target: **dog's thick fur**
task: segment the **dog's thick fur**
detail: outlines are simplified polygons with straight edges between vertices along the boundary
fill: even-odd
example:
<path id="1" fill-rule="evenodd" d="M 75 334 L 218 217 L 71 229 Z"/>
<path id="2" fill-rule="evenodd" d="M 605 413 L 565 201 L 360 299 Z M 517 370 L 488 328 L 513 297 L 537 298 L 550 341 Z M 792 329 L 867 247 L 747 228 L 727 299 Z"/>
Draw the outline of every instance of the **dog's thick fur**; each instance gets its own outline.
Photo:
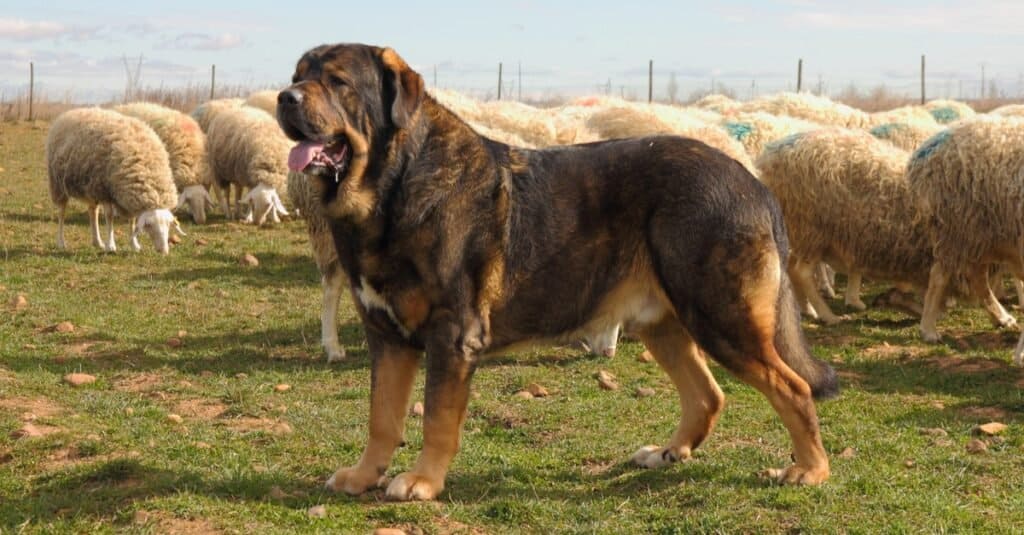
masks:
<path id="1" fill-rule="evenodd" d="M 571 340 L 583 333 L 623 322 L 636 332 L 678 388 L 683 417 L 667 446 L 642 447 L 632 459 L 644 467 L 659 467 L 687 457 L 711 432 L 725 400 L 699 349 L 766 395 L 783 420 L 794 443 L 794 465 L 769 473 L 785 483 L 818 484 L 830 475 L 812 396 L 831 396 L 838 390 L 834 371 L 808 354 L 787 272 L 787 240 L 779 208 L 770 193 L 741 165 L 699 141 L 676 137 L 628 139 L 535 151 L 513 148 L 482 137 L 424 92 L 422 79 L 393 50 L 361 45 L 326 45 L 308 51 L 298 62 L 292 85 L 279 96 L 278 117 L 283 130 L 295 141 L 341 141 L 352 150 L 342 173 L 311 166 L 337 248 L 365 327 L 372 363 L 369 443 L 357 464 L 337 471 L 328 481 L 329 488 L 357 494 L 381 483 L 401 438 L 411 390 L 421 354 L 426 353 L 424 448 L 414 468 L 392 479 L 386 493 L 393 499 L 432 499 L 443 489 L 445 474 L 458 448 L 472 374 L 484 356 L 529 342 Z"/>

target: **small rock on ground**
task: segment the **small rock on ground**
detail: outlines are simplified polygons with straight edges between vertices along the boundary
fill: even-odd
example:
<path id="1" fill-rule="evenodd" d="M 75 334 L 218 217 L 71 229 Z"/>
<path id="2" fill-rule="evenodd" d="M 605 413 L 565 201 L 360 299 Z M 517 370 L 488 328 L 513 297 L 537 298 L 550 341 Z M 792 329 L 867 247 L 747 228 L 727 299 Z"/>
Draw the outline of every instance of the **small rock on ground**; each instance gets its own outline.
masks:
<path id="1" fill-rule="evenodd" d="M 77 387 L 93 383 L 98 379 L 94 376 L 89 374 L 79 373 L 71 373 L 64 376 L 64 381 L 72 386 Z"/>
<path id="2" fill-rule="evenodd" d="M 314 518 L 325 518 L 327 513 L 325 505 L 319 505 L 311 507 L 307 510 L 307 516 Z"/>
<path id="3" fill-rule="evenodd" d="M 424 406 L 422 402 L 416 402 L 411 409 L 411 414 L 418 417 L 422 417 L 424 414 Z"/>
<path id="4" fill-rule="evenodd" d="M 988 448 L 986 443 L 978 439 L 971 439 L 966 446 L 966 451 L 973 454 L 980 454 L 986 452 Z"/>
<path id="5" fill-rule="evenodd" d="M 259 266 L 259 262 L 256 256 L 249 253 L 245 253 L 239 260 L 240 265 L 248 267 L 255 267 Z"/>

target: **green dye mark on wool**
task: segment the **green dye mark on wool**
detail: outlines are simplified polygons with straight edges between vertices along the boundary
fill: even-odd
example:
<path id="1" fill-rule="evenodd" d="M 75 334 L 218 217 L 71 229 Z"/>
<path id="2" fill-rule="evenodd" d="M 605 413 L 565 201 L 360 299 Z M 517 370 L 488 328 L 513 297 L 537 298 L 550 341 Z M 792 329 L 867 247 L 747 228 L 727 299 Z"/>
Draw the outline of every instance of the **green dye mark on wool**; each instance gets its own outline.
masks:
<path id="1" fill-rule="evenodd" d="M 730 136 L 737 140 L 742 142 L 747 137 L 754 131 L 754 126 L 748 123 L 732 122 L 727 122 L 724 126 Z"/>
<path id="2" fill-rule="evenodd" d="M 935 120 L 941 124 L 946 124 L 960 119 L 960 115 L 957 110 L 951 107 L 941 107 L 930 111 Z"/>
<path id="3" fill-rule="evenodd" d="M 941 146 L 947 142 L 950 137 L 950 133 L 947 131 L 942 131 L 925 141 L 914 153 L 911 160 L 916 162 L 925 159 Z"/>
<path id="4" fill-rule="evenodd" d="M 780 150 L 791 147 L 797 143 L 800 139 L 804 137 L 805 133 L 796 133 L 774 141 L 766 145 L 764 149 L 765 152 L 771 152 Z"/>
<path id="5" fill-rule="evenodd" d="M 889 123 L 881 125 L 875 127 L 870 130 L 871 135 L 879 139 L 888 139 L 892 137 L 895 132 L 906 129 L 907 125 L 900 123 Z"/>

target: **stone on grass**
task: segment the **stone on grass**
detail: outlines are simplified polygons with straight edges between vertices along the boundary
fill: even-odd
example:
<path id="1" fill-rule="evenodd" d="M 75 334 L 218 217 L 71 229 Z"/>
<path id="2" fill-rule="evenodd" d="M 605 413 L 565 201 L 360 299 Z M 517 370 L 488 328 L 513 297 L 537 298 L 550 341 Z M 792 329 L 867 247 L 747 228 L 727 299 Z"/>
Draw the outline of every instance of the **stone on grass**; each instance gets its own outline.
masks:
<path id="1" fill-rule="evenodd" d="M 75 325 L 68 321 L 63 321 L 53 326 L 53 331 L 60 333 L 71 333 L 75 331 Z"/>
<path id="2" fill-rule="evenodd" d="M 525 388 L 529 393 L 535 397 L 548 397 L 549 393 L 546 388 L 536 383 L 532 383 Z"/>
<path id="3" fill-rule="evenodd" d="M 249 253 L 245 253 L 239 260 L 240 265 L 247 267 L 255 267 L 259 266 L 259 262 L 256 256 Z"/>
<path id="4" fill-rule="evenodd" d="M 183 422 L 183 417 L 177 414 L 171 413 L 166 416 L 167 421 L 168 421 L 174 424 L 182 424 Z"/>
<path id="5" fill-rule="evenodd" d="M 977 454 L 985 453 L 988 449 L 987 445 L 984 441 L 977 439 L 971 439 L 966 446 L 966 450 L 968 453 Z"/>
<path id="6" fill-rule="evenodd" d="M 77 387 L 93 383 L 98 379 L 95 376 L 83 373 L 70 373 L 63 377 L 64 381 L 72 386 Z"/>
<path id="7" fill-rule="evenodd" d="M 600 370 L 597 375 L 598 383 L 601 388 L 607 390 L 615 390 L 619 389 L 619 385 L 616 380 L 615 376 L 605 370 Z"/>
<path id="8" fill-rule="evenodd" d="M 418 401 L 411 407 L 411 414 L 418 417 L 422 417 L 424 414 L 424 404 Z"/>
<path id="9" fill-rule="evenodd" d="M 654 361 L 654 357 L 649 351 L 645 350 L 645 351 L 638 355 L 636 359 L 640 362 L 647 363 Z"/>
<path id="10" fill-rule="evenodd" d="M 639 398 L 644 398 L 653 396 L 657 393 L 653 388 L 647 387 L 639 387 L 636 391 L 636 396 Z"/>
<path id="11" fill-rule="evenodd" d="M 326 517 L 327 511 L 325 505 L 319 505 L 311 507 L 307 510 L 307 515 L 312 518 L 322 518 Z"/>
<path id="12" fill-rule="evenodd" d="M 998 422 L 991 422 L 976 426 L 973 430 L 975 434 L 990 436 L 993 436 L 1001 433 L 1007 429 L 1008 425 Z"/>
<path id="13" fill-rule="evenodd" d="M 292 387 L 288 384 L 282 384 L 277 384 L 274 388 L 275 392 L 277 392 L 281 393 L 289 391 Z"/>
<path id="14" fill-rule="evenodd" d="M 25 309 L 28 305 L 27 297 L 23 294 L 19 293 L 10 300 L 9 305 L 13 310 L 18 311 Z"/>

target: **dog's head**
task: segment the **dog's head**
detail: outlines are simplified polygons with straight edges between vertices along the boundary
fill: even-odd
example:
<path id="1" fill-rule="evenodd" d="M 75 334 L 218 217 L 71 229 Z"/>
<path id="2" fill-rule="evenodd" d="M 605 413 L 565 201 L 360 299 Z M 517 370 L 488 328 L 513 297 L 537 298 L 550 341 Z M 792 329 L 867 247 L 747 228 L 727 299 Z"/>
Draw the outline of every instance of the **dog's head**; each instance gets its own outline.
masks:
<path id="1" fill-rule="evenodd" d="M 298 62 L 291 85 L 278 95 L 277 118 L 285 134 L 298 143 L 289 154 L 289 169 L 318 177 L 327 189 L 328 212 L 347 211 L 338 206 L 331 207 L 341 197 L 350 197 L 342 204 L 361 207 L 372 200 L 364 198 L 373 185 L 364 183 L 364 177 L 372 159 L 386 157 L 385 150 L 395 136 L 415 123 L 424 94 L 423 79 L 391 49 L 355 44 L 322 45 L 305 53 Z"/>

